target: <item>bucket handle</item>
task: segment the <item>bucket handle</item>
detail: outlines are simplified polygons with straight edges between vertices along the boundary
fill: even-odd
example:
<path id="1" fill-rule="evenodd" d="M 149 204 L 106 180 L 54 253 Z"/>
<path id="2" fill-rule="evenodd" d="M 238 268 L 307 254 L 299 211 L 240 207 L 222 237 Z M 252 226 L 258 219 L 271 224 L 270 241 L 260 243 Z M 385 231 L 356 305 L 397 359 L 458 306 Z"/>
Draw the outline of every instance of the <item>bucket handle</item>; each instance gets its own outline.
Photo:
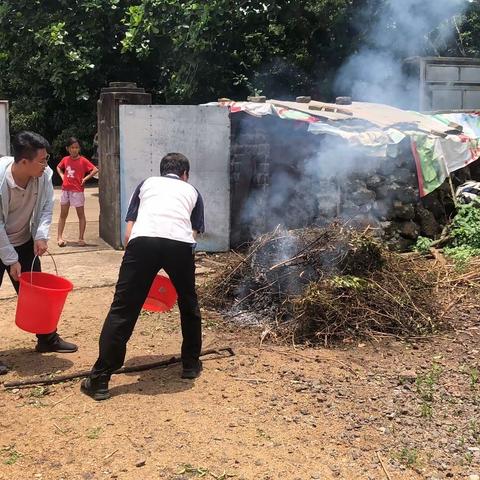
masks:
<path id="1" fill-rule="evenodd" d="M 35 262 L 39 255 L 35 255 L 31 266 L 31 277 L 30 275 L 31 282 L 29 283 L 33 284 L 33 275 L 32 275 Z M 53 261 L 56 273 L 57 277 L 58 275 L 58 270 L 57 265 L 54 258 L 52 254 L 51 254 L 48 250 L 44 252 L 47 253 Z"/>

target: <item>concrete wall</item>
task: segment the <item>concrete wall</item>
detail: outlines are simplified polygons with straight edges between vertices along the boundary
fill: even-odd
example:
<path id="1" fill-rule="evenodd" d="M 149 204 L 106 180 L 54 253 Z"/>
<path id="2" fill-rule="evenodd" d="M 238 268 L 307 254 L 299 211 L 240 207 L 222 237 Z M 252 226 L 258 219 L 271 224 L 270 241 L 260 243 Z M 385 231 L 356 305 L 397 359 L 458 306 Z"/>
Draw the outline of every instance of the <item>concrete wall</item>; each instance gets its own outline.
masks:
<path id="1" fill-rule="evenodd" d="M 9 121 L 9 106 L 8 101 L 0 101 L 0 156 L 10 155 L 10 144 Z"/>
<path id="2" fill-rule="evenodd" d="M 411 106 L 422 111 L 474 110 L 480 108 L 480 58 L 454 57 L 417 57 L 406 60 L 407 65 L 414 66 L 413 72 L 419 76 L 419 106 Z"/>
<path id="3" fill-rule="evenodd" d="M 205 203 L 206 234 L 199 239 L 198 248 L 205 251 L 227 251 L 230 247 L 230 123 L 228 109 L 215 107 L 163 105 L 145 106 L 122 105 L 119 110 L 120 114 L 120 176 L 121 216 L 123 221 L 126 213 L 131 195 L 138 184 L 148 176 L 159 175 L 160 159 L 169 152 L 180 152 L 187 156 L 191 164 L 190 181 L 201 193 Z M 125 224 L 122 220 L 122 239 Z"/>

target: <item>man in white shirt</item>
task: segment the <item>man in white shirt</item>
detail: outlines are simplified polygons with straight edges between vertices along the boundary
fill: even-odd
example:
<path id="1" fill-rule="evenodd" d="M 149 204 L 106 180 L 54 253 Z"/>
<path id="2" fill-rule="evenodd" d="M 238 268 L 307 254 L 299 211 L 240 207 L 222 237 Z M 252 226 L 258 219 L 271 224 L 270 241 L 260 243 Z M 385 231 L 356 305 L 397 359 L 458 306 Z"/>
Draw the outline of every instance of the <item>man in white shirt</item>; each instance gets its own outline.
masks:
<path id="1" fill-rule="evenodd" d="M 21 132 L 14 137 L 12 144 L 14 157 L 0 157 L 0 286 L 6 270 L 16 291 L 19 291 L 19 277 L 22 272 L 32 270 L 41 271 L 39 257 L 46 253 L 53 210 L 53 198 L 52 171 L 48 166 L 48 142 L 38 134 L 31 132 Z M 41 353 L 50 352 L 70 353 L 77 351 L 77 345 L 62 340 L 55 330 L 49 334 L 38 334 L 36 351 Z M 8 367 L 0 362 L 0 374 L 8 373 Z"/>
<path id="2" fill-rule="evenodd" d="M 127 214 L 126 246 L 113 301 L 102 330 L 99 343 L 99 356 L 88 378 L 82 382 L 81 390 L 96 400 L 104 400 L 110 397 L 108 386 L 111 374 L 122 366 L 126 355 L 126 347 L 152 283 L 159 270 L 163 268 L 169 276 L 177 291 L 183 340 L 181 353 L 183 366 L 182 378 L 194 379 L 199 376 L 202 366 L 199 356 L 201 349 L 201 318 L 195 286 L 195 234 L 204 232 L 204 213 L 202 197 L 196 189 L 188 183 L 190 163 L 183 154 L 169 153 L 161 160 L 160 169 L 161 177 L 149 177 L 139 185 L 132 196 Z"/>

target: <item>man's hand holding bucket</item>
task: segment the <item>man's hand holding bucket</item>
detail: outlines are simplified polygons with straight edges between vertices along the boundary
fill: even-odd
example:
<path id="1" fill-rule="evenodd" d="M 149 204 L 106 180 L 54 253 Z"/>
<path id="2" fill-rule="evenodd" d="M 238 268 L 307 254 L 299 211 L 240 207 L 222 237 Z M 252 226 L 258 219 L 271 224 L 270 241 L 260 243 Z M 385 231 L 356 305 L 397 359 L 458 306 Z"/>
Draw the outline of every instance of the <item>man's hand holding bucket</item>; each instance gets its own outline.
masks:
<path id="1" fill-rule="evenodd" d="M 48 247 L 47 241 L 42 239 L 38 239 L 40 240 L 35 240 L 34 245 L 34 254 L 38 256 L 41 256 L 47 251 Z"/>
<path id="2" fill-rule="evenodd" d="M 34 242 L 34 255 L 41 256 L 47 251 L 48 245 L 46 240 L 41 239 Z M 18 282 L 21 272 L 21 265 L 18 261 L 9 267 L 9 271 L 11 276 L 14 280 Z"/>
<path id="3" fill-rule="evenodd" d="M 18 262 L 16 262 L 9 267 L 9 271 L 12 278 L 14 280 L 18 282 L 19 281 L 19 277 L 21 273 L 21 264 Z"/>

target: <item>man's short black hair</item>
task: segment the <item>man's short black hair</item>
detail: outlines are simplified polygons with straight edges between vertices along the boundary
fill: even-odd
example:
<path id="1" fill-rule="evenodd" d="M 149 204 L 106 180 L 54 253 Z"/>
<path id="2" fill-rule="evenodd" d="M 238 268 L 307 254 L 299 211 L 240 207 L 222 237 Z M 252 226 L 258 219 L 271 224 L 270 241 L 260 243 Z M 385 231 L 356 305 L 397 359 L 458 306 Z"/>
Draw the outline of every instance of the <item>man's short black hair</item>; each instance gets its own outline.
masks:
<path id="1" fill-rule="evenodd" d="M 160 164 L 160 175 L 164 176 L 168 174 L 175 174 L 179 176 L 183 175 L 184 173 L 189 174 L 190 166 L 189 161 L 186 156 L 180 153 L 169 153 L 163 157 Z"/>
<path id="2" fill-rule="evenodd" d="M 17 163 L 23 159 L 33 160 L 36 156 L 38 150 L 43 149 L 50 150 L 50 143 L 43 137 L 36 133 L 28 131 L 22 131 L 13 138 L 12 145 L 13 154 L 15 163 Z"/>

